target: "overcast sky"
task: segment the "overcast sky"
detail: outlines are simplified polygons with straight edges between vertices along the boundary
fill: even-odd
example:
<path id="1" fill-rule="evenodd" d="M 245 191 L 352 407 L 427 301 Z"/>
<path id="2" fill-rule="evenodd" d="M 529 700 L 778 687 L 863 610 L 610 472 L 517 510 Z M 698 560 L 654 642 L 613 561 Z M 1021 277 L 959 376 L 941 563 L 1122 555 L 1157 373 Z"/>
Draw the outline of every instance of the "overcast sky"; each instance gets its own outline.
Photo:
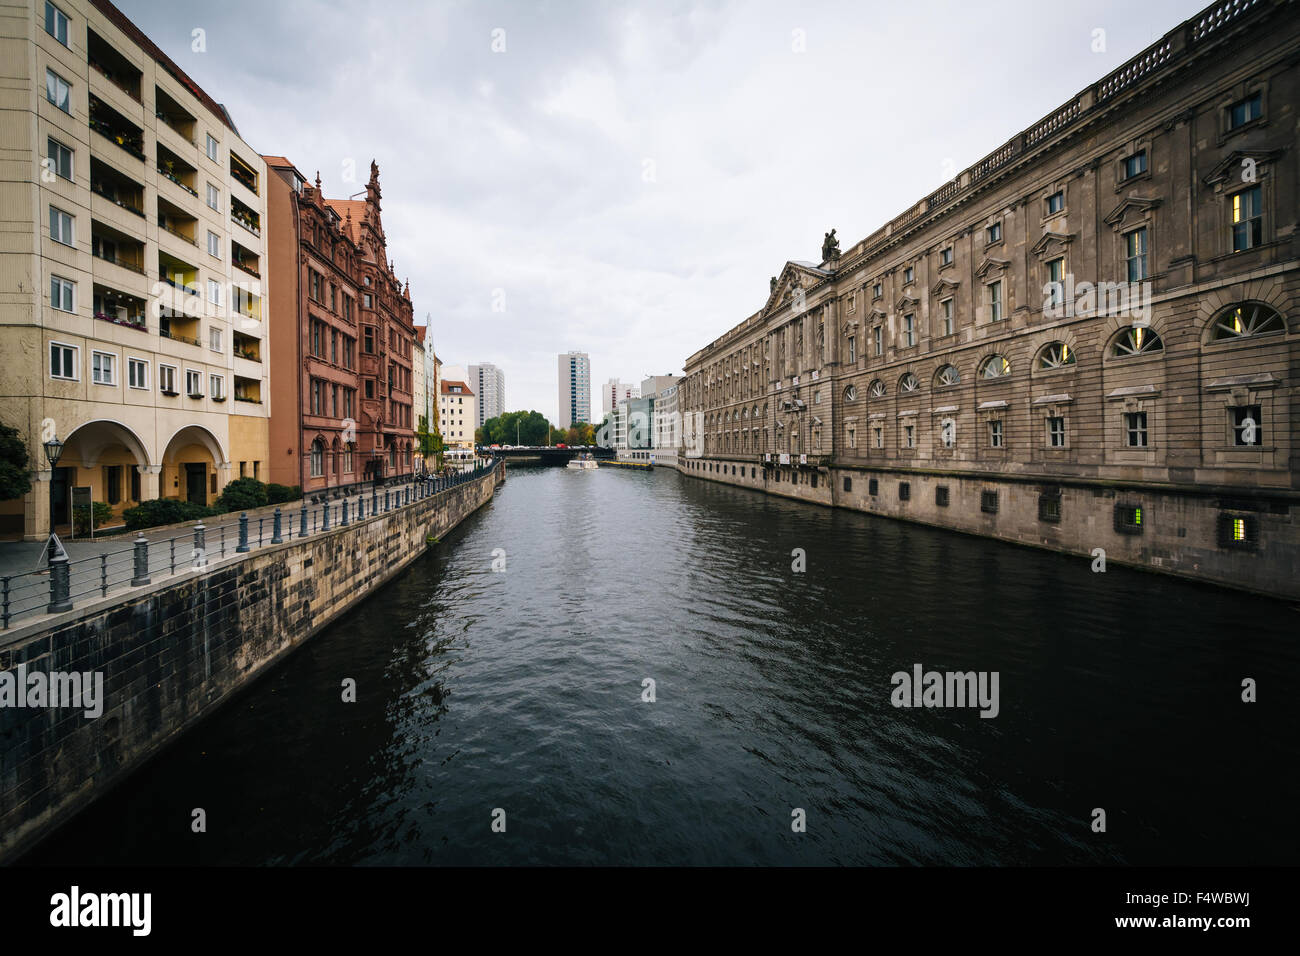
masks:
<path id="1" fill-rule="evenodd" d="M 310 178 L 319 170 L 328 197 L 344 197 L 363 188 L 371 158 L 380 164 L 385 232 L 399 276 L 409 277 L 417 322 L 432 322 L 438 354 L 449 366 L 491 361 L 505 369 L 507 406 L 557 415 L 556 354 L 573 348 L 591 353 L 597 420 L 600 382 L 679 372 L 687 356 L 763 305 L 771 276 L 789 259 L 819 260 L 822 235 L 833 226 L 845 249 L 1202 8 L 1206 0 L 1046 3 L 1029 0 L 888 3 L 655 2 L 376 3 L 117 0 L 121 9 L 231 113 L 244 139 L 260 153 L 286 155 Z M 206 52 L 191 51 L 193 29 L 205 30 Z M 1104 52 L 1094 52 L 1096 29 L 1104 30 Z"/>

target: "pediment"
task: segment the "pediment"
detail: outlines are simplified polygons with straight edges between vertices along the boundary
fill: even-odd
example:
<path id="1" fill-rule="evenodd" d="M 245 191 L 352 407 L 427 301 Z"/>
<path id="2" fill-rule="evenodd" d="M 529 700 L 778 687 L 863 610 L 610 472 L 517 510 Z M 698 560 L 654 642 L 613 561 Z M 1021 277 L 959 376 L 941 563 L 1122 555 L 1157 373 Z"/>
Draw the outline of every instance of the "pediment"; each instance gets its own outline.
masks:
<path id="1" fill-rule="evenodd" d="M 904 310 L 914 308 L 919 304 L 919 300 L 909 295 L 903 294 L 897 301 L 895 305 L 895 309 L 900 312 Z"/>
<path id="2" fill-rule="evenodd" d="M 879 308 L 874 308 L 868 313 L 868 317 L 873 324 L 883 322 L 887 317 L 887 313 Z"/>
<path id="3" fill-rule="evenodd" d="M 1205 185 L 1219 185 L 1230 178 L 1240 177 L 1242 170 L 1253 164 L 1257 167 L 1277 160 L 1283 153 L 1283 149 L 1277 148 L 1268 150 L 1247 151 L 1235 150 L 1214 166 L 1204 179 Z M 1243 178 L 1243 182 L 1252 181 Z"/>
<path id="4" fill-rule="evenodd" d="M 797 290 L 803 289 L 805 293 L 821 283 L 825 279 L 831 276 L 831 273 L 808 263 L 788 261 L 785 265 L 770 293 L 763 310 L 763 314 L 769 314 L 779 310 L 797 294 Z"/>
<path id="5" fill-rule="evenodd" d="M 1031 252 L 1040 258 L 1050 251 L 1067 246 L 1074 238 L 1074 234 L 1064 234 L 1047 231 L 1031 248 Z"/>
<path id="6" fill-rule="evenodd" d="M 930 289 L 931 296 L 939 296 L 949 292 L 955 291 L 958 287 L 959 283 L 945 277 L 941 277 Z"/>
<path id="7" fill-rule="evenodd" d="M 984 258 L 980 265 L 976 270 L 976 276 L 982 279 L 992 272 L 1000 272 L 1006 270 L 1009 265 L 1009 260 L 989 256 Z"/>
<path id="8" fill-rule="evenodd" d="M 1162 200 L 1130 196 L 1122 200 L 1103 220 L 1107 224 L 1113 227 L 1121 226 L 1128 216 L 1134 212 L 1142 214 L 1161 206 Z"/>

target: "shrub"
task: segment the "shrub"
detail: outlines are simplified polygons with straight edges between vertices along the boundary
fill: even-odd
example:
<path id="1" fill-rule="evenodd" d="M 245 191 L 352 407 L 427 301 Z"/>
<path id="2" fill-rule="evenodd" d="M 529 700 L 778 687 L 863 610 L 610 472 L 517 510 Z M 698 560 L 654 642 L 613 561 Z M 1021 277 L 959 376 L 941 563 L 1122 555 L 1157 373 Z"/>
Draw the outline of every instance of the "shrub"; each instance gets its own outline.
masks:
<path id="1" fill-rule="evenodd" d="M 88 535 L 91 531 L 91 507 L 81 505 L 74 507 L 74 535 Z M 112 517 L 112 508 L 107 502 L 97 501 L 93 503 L 93 525 L 96 530 L 108 524 Z"/>
<path id="2" fill-rule="evenodd" d="M 229 512 L 249 510 L 266 505 L 268 501 L 267 486 L 256 478 L 244 477 L 229 482 L 215 502 L 215 507 L 218 512 Z"/>
<path id="3" fill-rule="evenodd" d="M 126 509 L 123 513 L 127 529 L 134 530 L 196 520 L 216 514 L 214 510 L 205 506 L 178 500 L 159 499 L 143 502 L 132 508 Z"/>
<path id="4" fill-rule="evenodd" d="M 269 483 L 267 487 L 267 504 L 277 504 L 297 500 L 302 498 L 301 487 L 296 485 L 292 487 L 277 483 Z"/>

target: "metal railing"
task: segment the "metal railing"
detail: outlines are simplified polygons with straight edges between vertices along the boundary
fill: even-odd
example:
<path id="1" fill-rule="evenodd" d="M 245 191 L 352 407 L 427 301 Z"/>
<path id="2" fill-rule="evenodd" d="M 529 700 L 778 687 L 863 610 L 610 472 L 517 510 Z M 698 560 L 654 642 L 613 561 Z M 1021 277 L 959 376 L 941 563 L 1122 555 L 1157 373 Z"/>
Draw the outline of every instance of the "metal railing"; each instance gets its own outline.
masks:
<path id="1" fill-rule="evenodd" d="M 74 560 L 52 555 L 45 569 L 0 577 L 0 626 L 8 630 L 14 621 L 35 615 L 73 610 L 80 600 L 148 585 L 159 579 L 189 573 L 203 573 L 211 563 L 262 548 L 335 530 L 419 503 L 492 473 L 499 463 L 495 460 L 472 470 L 445 477 L 412 477 L 395 484 L 351 493 L 338 500 L 310 503 L 305 497 L 297 507 L 276 507 L 273 513 L 250 517 L 246 512 L 208 528 L 201 520 L 188 531 L 165 538 L 148 539 L 142 530 L 129 546 Z"/>

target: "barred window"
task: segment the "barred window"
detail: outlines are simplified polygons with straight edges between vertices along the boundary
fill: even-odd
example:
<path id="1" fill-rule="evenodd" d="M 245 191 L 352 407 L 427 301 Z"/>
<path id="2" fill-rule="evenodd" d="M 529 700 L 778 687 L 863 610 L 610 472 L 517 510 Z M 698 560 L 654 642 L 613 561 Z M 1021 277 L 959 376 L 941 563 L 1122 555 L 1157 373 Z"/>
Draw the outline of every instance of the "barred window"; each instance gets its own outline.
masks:
<path id="1" fill-rule="evenodd" d="M 996 514 L 998 511 L 998 491 L 994 490 L 983 490 L 981 493 L 981 511 L 985 513 Z"/>

